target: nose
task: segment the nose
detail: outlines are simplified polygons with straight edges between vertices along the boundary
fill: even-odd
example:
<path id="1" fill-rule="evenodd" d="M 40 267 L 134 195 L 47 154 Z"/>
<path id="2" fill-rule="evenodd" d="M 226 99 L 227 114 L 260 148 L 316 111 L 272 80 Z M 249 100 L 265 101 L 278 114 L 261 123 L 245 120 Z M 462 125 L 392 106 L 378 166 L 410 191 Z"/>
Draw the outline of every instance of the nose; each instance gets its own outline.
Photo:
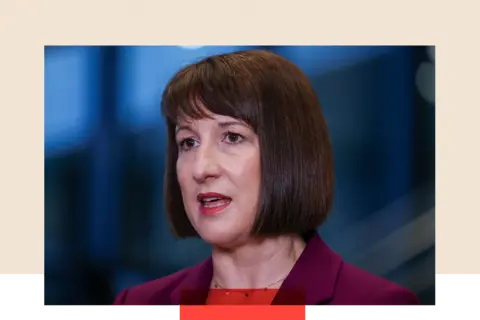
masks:
<path id="1" fill-rule="evenodd" d="M 204 144 L 197 148 L 194 161 L 193 168 L 193 176 L 194 180 L 198 183 L 203 183 L 210 179 L 214 179 L 218 177 L 220 172 L 218 160 L 218 152 L 214 146 Z"/>

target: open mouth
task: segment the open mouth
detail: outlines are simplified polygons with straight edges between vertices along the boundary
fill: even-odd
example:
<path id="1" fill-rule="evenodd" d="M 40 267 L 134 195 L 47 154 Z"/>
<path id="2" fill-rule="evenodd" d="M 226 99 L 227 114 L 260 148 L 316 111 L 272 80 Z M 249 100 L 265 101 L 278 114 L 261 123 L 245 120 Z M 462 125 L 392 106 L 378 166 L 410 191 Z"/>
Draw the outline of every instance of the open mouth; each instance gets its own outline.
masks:
<path id="1" fill-rule="evenodd" d="M 202 206 L 206 208 L 214 208 L 222 206 L 229 203 L 231 200 L 232 199 L 224 198 L 204 198 L 206 199 L 202 199 L 201 202 Z"/>
<path id="2" fill-rule="evenodd" d="M 197 198 L 200 204 L 200 212 L 205 215 L 212 215 L 220 213 L 224 209 L 231 203 L 232 199 L 223 195 L 219 194 L 214 194 L 208 193 L 210 194 L 199 194 Z"/>

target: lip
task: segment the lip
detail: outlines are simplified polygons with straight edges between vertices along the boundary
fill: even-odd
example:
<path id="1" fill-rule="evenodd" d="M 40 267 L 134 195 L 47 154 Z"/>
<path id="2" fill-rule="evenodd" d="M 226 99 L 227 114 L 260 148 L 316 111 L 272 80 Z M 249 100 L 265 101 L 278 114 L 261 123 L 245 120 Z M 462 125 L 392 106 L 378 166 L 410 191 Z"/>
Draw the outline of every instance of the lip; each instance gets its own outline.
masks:
<path id="1" fill-rule="evenodd" d="M 225 198 L 230 199 L 229 197 L 219 193 L 212 192 L 209 192 L 205 193 L 199 193 L 197 196 L 197 200 L 200 201 L 204 198 L 214 198 L 212 197 L 221 198 Z"/>
<path id="2" fill-rule="evenodd" d="M 197 200 L 199 203 L 199 210 L 202 215 L 209 216 L 214 216 L 220 214 L 223 210 L 229 206 L 232 200 L 231 198 L 222 194 L 213 192 L 210 192 L 206 193 L 201 193 L 197 195 Z M 210 197 L 223 198 L 228 200 L 228 202 L 227 203 L 221 206 L 209 208 L 204 207 L 202 204 L 201 200 L 204 198 L 212 198 Z"/>

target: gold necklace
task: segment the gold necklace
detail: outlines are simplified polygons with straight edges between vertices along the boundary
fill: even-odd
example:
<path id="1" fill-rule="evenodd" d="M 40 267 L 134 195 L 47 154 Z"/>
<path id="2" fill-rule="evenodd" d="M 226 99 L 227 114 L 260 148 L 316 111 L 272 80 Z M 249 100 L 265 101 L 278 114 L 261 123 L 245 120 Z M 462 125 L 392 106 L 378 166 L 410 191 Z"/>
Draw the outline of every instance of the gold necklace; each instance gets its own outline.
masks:
<path id="1" fill-rule="evenodd" d="M 277 284 L 283 281 L 288 277 L 286 276 L 282 278 L 262 288 L 263 290 L 267 290 L 268 288 Z M 228 289 L 222 286 L 215 280 L 213 280 L 213 282 L 214 288 L 228 290 Z M 245 289 L 248 291 L 243 294 L 247 297 L 249 296 L 249 292 L 257 289 Z"/>

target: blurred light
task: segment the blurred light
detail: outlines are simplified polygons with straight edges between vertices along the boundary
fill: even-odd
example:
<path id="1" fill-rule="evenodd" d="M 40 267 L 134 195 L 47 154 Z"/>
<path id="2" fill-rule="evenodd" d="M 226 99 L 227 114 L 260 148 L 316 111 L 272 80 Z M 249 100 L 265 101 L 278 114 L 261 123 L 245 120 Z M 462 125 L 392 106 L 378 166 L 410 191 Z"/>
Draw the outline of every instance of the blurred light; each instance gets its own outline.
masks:
<path id="1" fill-rule="evenodd" d="M 202 48 L 204 46 L 180 46 L 181 48 L 189 50 L 194 50 Z"/>
<path id="2" fill-rule="evenodd" d="M 395 50 L 398 50 L 402 47 L 388 46 L 283 46 L 281 47 L 276 47 L 274 51 L 293 62 L 309 76 L 317 76 L 337 69 L 347 67 L 362 62 L 366 60 L 373 59 L 381 55 L 389 53 Z"/>
<path id="3" fill-rule="evenodd" d="M 92 54 L 94 49 L 82 47 L 69 47 L 45 52 L 45 71 L 44 75 L 45 91 L 44 121 L 45 151 L 47 155 L 77 147 L 83 143 L 91 133 L 96 121 L 96 106 L 93 102 L 91 88 L 96 87 L 90 74 L 93 58 Z"/>
<path id="4" fill-rule="evenodd" d="M 430 62 L 422 62 L 418 68 L 416 74 L 415 81 L 417 89 L 422 97 L 428 102 L 434 105 L 435 103 L 435 65 Z"/>
<path id="5" fill-rule="evenodd" d="M 435 53 L 436 51 L 435 46 L 431 46 L 427 48 L 427 53 L 429 57 L 432 62 L 435 62 Z"/>

